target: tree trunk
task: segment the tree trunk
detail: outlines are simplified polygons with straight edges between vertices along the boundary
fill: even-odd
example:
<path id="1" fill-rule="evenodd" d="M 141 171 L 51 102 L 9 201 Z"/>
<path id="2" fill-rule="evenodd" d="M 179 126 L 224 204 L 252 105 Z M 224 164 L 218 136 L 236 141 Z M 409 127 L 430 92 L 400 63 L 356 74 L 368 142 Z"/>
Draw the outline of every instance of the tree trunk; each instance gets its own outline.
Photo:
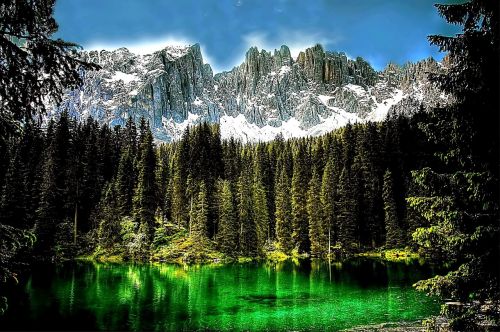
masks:
<path id="1" fill-rule="evenodd" d="M 75 203 L 74 223 L 73 232 L 73 244 L 76 245 L 77 239 L 77 228 L 78 210 L 78 203 Z"/>
<path id="2" fill-rule="evenodd" d="M 78 212 L 78 205 L 79 187 L 78 182 L 77 180 L 76 189 L 76 194 L 75 211 L 74 216 L 73 235 L 73 243 L 76 247 L 77 237 L 77 230 Z"/>
<path id="3" fill-rule="evenodd" d="M 190 201 L 190 205 L 189 222 L 188 228 L 189 230 L 189 236 L 191 236 L 191 229 L 192 221 L 193 205 L 193 198 L 191 195 Z"/>
<path id="4" fill-rule="evenodd" d="M 328 255 L 330 258 L 331 250 L 331 227 L 329 224 L 328 231 Z"/>

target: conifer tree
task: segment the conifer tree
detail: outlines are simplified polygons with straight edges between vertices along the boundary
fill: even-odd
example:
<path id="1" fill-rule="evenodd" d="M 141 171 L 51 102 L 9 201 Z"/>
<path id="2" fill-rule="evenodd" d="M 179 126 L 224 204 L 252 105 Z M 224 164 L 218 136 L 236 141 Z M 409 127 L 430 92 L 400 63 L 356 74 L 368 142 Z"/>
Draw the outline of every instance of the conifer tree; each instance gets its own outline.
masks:
<path id="1" fill-rule="evenodd" d="M 234 199 L 232 194 L 230 182 L 227 180 L 221 180 L 218 185 L 219 189 L 219 225 L 217 239 L 221 251 L 227 255 L 234 257 L 237 255 L 237 237 L 238 231 L 237 222 L 235 214 L 235 210 L 233 204 Z"/>
<path id="2" fill-rule="evenodd" d="M 273 168 L 271 165 L 269 144 L 259 143 L 256 148 L 254 162 L 255 166 L 254 171 L 258 171 L 260 175 L 260 182 L 265 193 L 267 220 L 263 225 L 263 229 L 266 234 L 267 240 L 269 242 L 274 238 L 275 230 L 274 203 L 274 193 Z"/>
<path id="3" fill-rule="evenodd" d="M 342 133 L 343 153 L 342 158 L 343 156 L 343 166 L 349 169 L 352 165 L 354 160 L 355 154 L 355 134 L 353 126 L 350 122 L 343 128 Z"/>
<path id="4" fill-rule="evenodd" d="M 239 245 L 241 254 L 246 256 L 255 257 L 258 253 L 258 245 L 257 247 L 258 240 L 257 225 L 256 225 L 253 211 L 251 175 L 248 169 L 243 169 L 239 177 L 238 184 L 238 195 L 237 199 L 238 203 L 238 213 L 240 226 L 239 237 L 240 242 Z M 248 156 L 243 158 L 248 160 Z"/>
<path id="5" fill-rule="evenodd" d="M 0 202 L 0 209 L 1 213 L 0 218 L 1 223 L 13 226 L 17 228 L 26 229 L 27 228 L 27 217 L 26 213 L 27 208 L 25 199 L 27 187 L 26 189 L 24 185 L 22 170 L 23 172 L 23 165 L 21 165 L 21 158 L 19 148 L 16 148 L 14 152 L 5 177 L 5 181 Z"/>
<path id="6" fill-rule="evenodd" d="M 327 243 L 322 223 L 322 213 L 320 196 L 321 186 L 318 173 L 314 167 L 312 174 L 311 181 L 310 179 L 307 201 L 307 206 L 309 225 L 309 235 L 311 246 L 311 255 L 315 257 L 319 257 L 323 255 Z"/>
<path id="7" fill-rule="evenodd" d="M 355 158 L 356 169 L 358 170 L 359 176 L 362 181 L 357 183 L 360 185 L 359 191 L 361 204 L 360 209 L 360 221 L 363 226 L 360 230 L 360 237 L 362 243 L 373 248 L 381 244 L 383 236 L 383 215 L 382 186 L 381 179 L 383 175 L 380 166 L 380 156 L 381 144 L 375 123 L 369 122 L 358 129 L 357 148 L 357 154 Z"/>
<path id="8" fill-rule="evenodd" d="M 78 46 L 73 43 L 51 38 L 58 28 L 53 16 L 55 0 L 36 1 L 18 0 L 4 0 L 0 9 L 0 16 L 2 23 L 0 35 L 0 58 L 2 62 L 0 69 L 0 110 L 0 140 L 19 132 L 21 122 L 47 110 L 47 100 L 59 104 L 66 89 L 77 87 L 83 82 L 78 70 L 90 70 L 99 69 L 97 65 L 86 62 L 76 56 L 74 52 Z"/>
<path id="9" fill-rule="evenodd" d="M 404 198 L 407 190 L 404 176 L 405 178 L 404 156 L 401 150 L 402 132 L 403 128 L 402 125 L 401 116 L 390 116 L 384 124 L 385 130 L 384 155 L 386 167 L 391 170 L 393 181 L 393 189 L 395 197 L 396 207 L 398 215 L 398 219 L 402 221 L 405 219 L 406 209 L 406 204 Z"/>
<path id="10" fill-rule="evenodd" d="M 191 234 L 192 226 L 196 219 L 196 215 L 197 209 L 196 211 L 197 200 L 198 190 L 197 192 L 196 184 L 191 175 L 192 174 L 188 174 L 187 180 L 186 183 L 186 192 L 185 196 L 188 204 L 189 204 L 188 209 L 188 215 L 189 217 L 188 222 L 188 226 L 189 234 Z"/>
<path id="11" fill-rule="evenodd" d="M 386 243 L 386 247 L 393 248 L 403 245 L 402 231 L 399 225 L 396 206 L 393 189 L 393 184 L 392 173 L 387 169 L 384 175 L 383 192 L 383 197 L 385 216 Z"/>
<path id="12" fill-rule="evenodd" d="M 134 158 L 131 147 L 126 147 L 122 152 L 120 159 L 117 173 L 115 182 L 116 181 L 118 200 L 119 213 L 123 216 L 130 216 L 132 212 L 133 199 L 135 184 L 135 170 L 133 162 Z"/>
<path id="13" fill-rule="evenodd" d="M 42 157 L 44 148 L 43 135 L 40 124 L 34 123 L 32 121 L 28 121 L 25 126 L 24 132 L 21 140 L 20 147 L 22 169 L 21 169 L 25 191 L 24 193 L 26 221 L 26 227 L 31 228 L 34 226 L 36 219 L 36 212 L 40 199 L 40 190 L 42 179 Z"/>
<path id="14" fill-rule="evenodd" d="M 160 207 L 162 218 L 164 218 L 166 214 L 165 208 L 166 206 L 164 201 L 165 201 L 167 193 L 170 176 L 169 175 L 169 158 L 168 153 L 165 145 L 160 145 L 157 150 L 157 158 L 156 179 L 156 186 L 157 190 L 156 195 L 156 206 Z"/>
<path id="15" fill-rule="evenodd" d="M 155 180 L 156 157 L 153 145 L 153 137 L 149 128 L 143 134 L 144 136 L 141 140 L 140 150 L 141 154 L 138 164 L 138 181 L 133 200 L 135 216 L 139 223 L 144 223 L 148 226 L 147 228 L 151 233 L 154 229 L 156 205 L 155 193 L 156 195 Z M 151 238 L 152 233 L 148 234 Z"/>
<path id="16" fill-rule="evenodd" d="M 191 237 L 194 243 L 202 244 L 206 244 L 207 235 L 208 213 L 208 201 L 206 187 L 204 181 L 200 181 L 198 193 L 196 200 L 196 212 L 195 217 L 193 220 L 193 224 L 191 228 Z"/>
<path id="17" fill-rule="evenodd" d="M 285 254 L 290 254 L 294 246 L 293 244 L 292 235 L 293 230 L 292 221 L 290 195 L 291 191 L 290 184 L 290 180 L 288 176 L 284 165 L 281 163 L 279 174 L 275 188 L 276 188 L 276 198 L 275 202 L 276 206 L 276 237 L 280 247 Z"/>
<path id="18" fill-rule="evenodd" d="M 319 173 L 317 174 L 321 174 L 323 173 L 323 169 L 325 165 L 325 153 L 323 144 L 323 140 L 320 136 L 319 138 L 312 141 L 308 142 L 308 146 L 309 144 L 311 148 L 311 155 L 312 167 Z"/>
<path id="19" fill-rule="evenodd" d="M 293 175 L 293 160 L 294 160 L 290 141 L 287 141 L 282 152 L 282 161 L 285 169 L 289 178 L 291 179 Z"/>
<path id="20" fill-rule="evenodd" d="M 269 243 L 271 238 L 269 224 L 269 216 L 267 203 L 266 192 L 263 182 L 262 177 L 262 173 L 261 168 L 257 159 L 255 159 L 253 169 L 254 173 L 253 180 L 252 191 L 253 213 L 256 227 L 257 235 L 258 242 L 257 243 L 258 248 L 262 248 L 266 242 L 266 239 Z"/>
<path id="21" fill-rule="evenodd" d="M 356 243 L 366 246 L 371 243 L 370 224 L 369 219 L 372 217 L 368 215 L 368 209 L 371 204 L 372 203 L 367 200 L 374 195 L 368 183 L 370 180 L 365 178 L 365 165 L 363 165 L 359 149 L 356 153 L 350 172 L 350 192 L 354 201 L 354 205 L 351 207 L 354 220 L 353 221 L 356 226 L 357 231 L 356 234 Z"/>
<path id="22" fill-rule="evenodd" d="M 69 121 L 67 113 L 63 112 L 57 123 L 50 122 L 46 138 L 48 146 L 44 156 L 43 177 L 41 188 L 41 197 L 37 215 L 36 231 L 38 252 L 42 254 L 47 258 L 51 257 L 54 248 L 56 228 L 62 222 L 69 217 L 68 210 L 68 183 L 67 179 L 68 165 L 68 148 L 70 144 Z"/>
<path id="23" fill-rule="evenodd" d="M 98 221 L 99 219 L 98 232 L 98 242 L 101 247 L 105 248 L 109 248 L 120 243 L 121 237 L 121 228 L 120 223 L 121 219 L 120 214 L 116 212 L 119 210 L 118 197 L 116 188 L 116 184 L 112 182 L 107 184 L 98 207 L 99 212 Z"/>
<path id="24" fill-rule="evenodd" d="M 307 188 L 306 163 L 306 153 L 304 144 L 300 143 L 297 154 L 294 157 L 292 183 L 291 191 L 292 197 L 292 212 L 293 228 L 294 230 L 292 235 L 295 245 L 300 253 L 308 253 L 310 248 L 307 209 L 306 210 L 307 203 L 306 190 L 303 188 Z"/>
<path id="25" fill-rule="evenodd" d="M 328 248 L 328 253 L 330 253 L 332 244 L 336 238 L 335 224 L 336 222 L 336 211 L 335 206 L 336 194 L 337 188 L 334 176 L 334 171 L 333 160 L 329 159 L 324 169 L 322 178 L 321 187 L 321 196 L 320 196 L 323 215 L 323 226 L 326 231 L 327 236 Z"/>
<path id="26" fill-rule="evenodd" d="M 100 188 L 101 186 L 102 188 L 104 183 L 110 181 L 115 173 L 118 165 L 117 158 L 117 151 L 115 151 L 115 146 L 120 143 L 113 142 L 116 138 L 113 135 L 112 129 L 108 125 L 104 124 L 97 128 L 97 153 L 99 161 L 97 165 L 98 169 L 97 172 L 99 175 Z M 121 127 L 117 126 L 117 130 L 121 130 Z"/>
<path id="27" fill-rule="evenodd" d="M 240 171 L 239 163 L 239 159 L 238 155 L 239 151 L 237 143 L 233 136 L 226 141 L 224 141 L 223 156 L 224 174 L 224 178 L 229 181 L 234 186 L 233 191 L 236 185 Z"/>
<path id="28" fill-rule="evenodd" d="M 190 235 L 193 240 L 193 242 L 198 243 L 205 242 L 207 235 L 208 212 L 207 189 L 203 180 L 199 185 L 197 192 L 194 199 L 195 209 L 193 209 L 192 216 L 191 234 Z"/>
<path id="29" fill-rule="evenodd" d="M 0 188 L 4 187 L 3 178 L 7 168 L 3 159 L 7 140 L 19 134 L 26 123 L 36 115 L 43 113 L 48 107 L 47 100 L 59 104 L 66 89 L 77 87 L 81 82 L 80 69 L 91 70 L 99 67 L 76 58 L 72 51 L 76 48 L 75 44 L 59 40 L 50 39 L 58 27 L 53 17 L 55 0 L 40 1 L 8 0 L 2 2 L 0 6 L 1 29 L 0 38 L 0 104 Z M 13 275 L 10 270 L 10 263 L 18 250 L 33 241 L 32 233 L 0 224 L 0 241 L 2 249 L 0 253 L 0 280 L 11 279 Z M 33 189 L 40 176 L 31 176 L 33 171 L 41 171 L 33 166 L 25 179 L 26 189 L 30 192 L 24 199 L 27 207 L 35 207 L 39 189 Z M 5 297 L 1 296 L 0 312 L 4 311 L 6 303 Z M 35 214 L 32 209 L 27 214 L 33 223 Z M 20 160 L 26 165 L 26 160 Z"/>
<path id="30" fill-rule="evenodd" d="M 125 150 L 126 148 L 130 149 L 130 151 L 131 155 L 135 157 L 137 150 L 137 129 L 135 124 L 133 118 L 129 116 L 126 123 L 123 134 L 124 136 L 124 146 Z"/>
<path id="31" fill-rule="evenodd" d="M 71 210 L 74 211 L 74 240 L 76 241 L 77 229 L 86 232 L 90 230 L 90 226 L 88 223 L 90 212 L 98 203 L 102 189 L 103 178 L 99 171 L 100 170 L 97 140 L 98 128 L 97 122 L 89 118 L 85 126 L 87 127 L 84 139 L 84 147 L 83 156 L 81 156 L 82 169 L 81 174 L 77 174 L 75 179 L 73 179 L 73 200 Z"/>
<path id="32" fill-rule="evenodd" d="M 8 140 L 0 139 L 0 187 L 3 188 L 5 175 L 9 166 L 10 161 L 11 157 L 9 154 L 10 150 L 7 141 Z"/>
<path id="33" fill-rule="evenodd" d="M 141 117 L 139 124 L 139 130 L 138 149 L 139 147 L 138 155 L 140 156 L 142 152 L 142 148 L 144 143 L 147 139 L 148 131 L 150 131 L 149 122 L 143 117 Z"/>
<path id="34" fill-rule="evenodd" d="M 447 69 L 443 74 L 434 75 L 430 78 L 439 85 L 444 93 L 451 94 L 454 98 L 453 102 L 445 107 L 434 109 L 430 115 L 430 121 L 420 126 L 439 150 L 436 154 L 442 163 L 436 168 L 427 167 L 412 173 L 414 180 L 421 190 L 421 195 L 408 198 L 409 205 L 415 209 L 426 219 L 428 226 L 417 229 L 412 238 L 424 249 L 439 249 L 442 255 L 456 267 L 446 274 L 417 283 L 417 288 L 448 299 L 472 303 L 470 309 L 457 312 L 447 312 L 451 319 L 451 327 L 461 330 L 476 330 L 471 314 L 483 301 L 496 300 L 500 297 L 500 273 L 497 265 L 500 260 L 500 249 L 498 242 L 500 232 L 499 219 L 499 169 L 498 140 L 490 135 L 499 131 L 499 101 L 498 97 L 500 44 L 498 3 L 494 1 L 474 0 L 460 4 L 437 5 L 438 11 L 449 23 L 463 25 L 463 32 L 453 37 L 443 36 L 429 36 L 431 43 L 448 52 Z"/>
<path id="35" fill-rule="evenodd" d="M 336 209 L 337 209 L 337 217 L 339 230 L 338 231 L 338 240 L 344 248 L 350 249 L 357 246 L 357 237 L 356 210 L 356 201 L 354 197 L 354 193 L 352 187 L 352 182 L 350 172 L 344 167 L 339 178 L 338 193 L 337 197 L 338 197 Z"/>
<path id="36" fill-rule="evenodd" d="M 173 183 L 173 178 L 171 175 L 169 178 L 168 185 L 165 191 L 165 193 L 163 205 L 163 211 L 165 219 L 169 222 L 172 222 L 172 203 Z"/>
<path id="37" fill-rule="evenodd" d="M 173 160 L 173 173 L 172 194 L 171 198 L 172 204 L 171 210 L 172 216 L 172 221 L 178 226 L 185 227 L 186 218 L 185 217 L 185 193 L 183 180 L 182 175 L 182 166 L 181 155 L 180 151 L 176 151 Z"/>

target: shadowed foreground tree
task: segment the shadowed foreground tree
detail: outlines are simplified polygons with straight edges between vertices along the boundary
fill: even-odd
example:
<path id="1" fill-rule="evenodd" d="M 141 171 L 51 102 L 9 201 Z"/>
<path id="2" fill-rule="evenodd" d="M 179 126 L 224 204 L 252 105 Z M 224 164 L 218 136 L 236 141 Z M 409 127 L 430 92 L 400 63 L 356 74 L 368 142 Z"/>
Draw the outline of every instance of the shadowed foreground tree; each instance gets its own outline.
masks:
<path id="1" fill-rule="evenodd" d="M 454 37 L 430 36 L 430 42 L 449 54 L 445 73 L 430 78 L 441 87 L 443 92 L 453 96 L 454 100 L 450 105 L 433 110 L 430 115 L 430 121 L 421 126 L 430 141 L 436 144 L 440 164 L 434 168 L 427 167 L 413 173 L 414 180 L 420 189 L 420 195 L 407 198 L 410 206 L 422 215 L 429 225 L 416 230 L 413 237 L 423 250 L 436 251 L 452 264 L 452 269 L 448 274 L 416 283 L 417 288 L 464 304 L 455 307 L 443 306 L 443 311 L 451 320 L 451 327 L 460 330 L 475 330 L 476 316 L 481 304 L 500 299 L 499 276 L 500 272 L 498 194 L 498 161 L 499 65 L 498 2 L 489 0 L 474 0 L 462 4 L 448 5 L 436 5 L 439 12 L 449 23 L 463 25 L 463 32 Z M 492 318 L 499 324 L 498 312 L 492 311 Z"/>
<path id="2" fill-rule="evenodd" d="M 54 40 L 49 37 L 57 31 L 58 26 L 53 17 L 53 12 L 55 0 L 5 0 L 0 5 L 0 103 L 2 111 L 0 118 L 0 132 L 4 139 L 6 135 L 14 133 L 20 129 L 21 122 L 46 109 L 46 98 L 60 103 L 64 89 L 78 86 L 81 82 L 79 69 L 97 69 L 98 66 L 81 61 L 76 56 L 75 52 L 76 44 L 67 42 L 60 39 Z"/>
<path id="3" fill-rule="evenodd" d="M 9 139 L 19 135 L 26 123 L 32 120 L 35 115 L 42 114 L 45 110 L 47 100 L 60 103 L 64 89 L 77 86 L 82 82 L 79 73 L 79 69 L 98 69 L 98 66 L 81 61 L 76 58 L 75 49 L 77 45 L 60 40 L 54 40 L 49 37 L 57 31 L 58 26 L 53 17 L 53 12 L 55 0 L 4 0 L 0 4 L 0 151 L 3 151 Z M 14 276 L 10 269 L 12 259 L 17 251 L 25 245 L 33 242 L 33 236 L 27 231 L 23 231 L 0 224 L 1 245 L 0 250 L 0 281 L 5 281 L 10 277 Z M 0 302 L 0 312 L 4 309 L 7 302 L 3 301 L 3 306 Z"/>

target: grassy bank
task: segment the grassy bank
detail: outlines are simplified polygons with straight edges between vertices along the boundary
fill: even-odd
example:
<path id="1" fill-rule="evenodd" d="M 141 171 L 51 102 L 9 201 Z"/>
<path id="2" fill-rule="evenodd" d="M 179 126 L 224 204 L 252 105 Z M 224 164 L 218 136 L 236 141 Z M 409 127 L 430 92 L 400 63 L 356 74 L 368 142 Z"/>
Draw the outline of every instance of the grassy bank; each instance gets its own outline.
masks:
<path id="1" fill-rule="evenodd" d="M 188 237 L 181 236 L 170 239 L 172 240 L 167 244 L 131 251 L 130 247 L 116 245 L 108 248 L 97 247 L 92 253 L 78 257 L 79 260 L 90 260 L 99 262 L 116 263 L 131 261 L 142 261 L 159 262 L 183 264 L 200 264 L 223 263 L 259 261 L 280 262 L 290 260 L 310 258 L 308 254 L 300 254 L 295 250 L 288 254 L 273 246 L 271 246 L 258 257 L 229 256 L 217 250 L 215 243 L 208 240 L 203 243 L 195 243 Z M 418 254 L 407 249 L 384 249 L 365 251 L 357 253 L 352 253 L 337 247 L 330 255 L 326 255 L 318 258 L 327 259 L 331 261 L 343 261 L 351 257 L 362 257 L 392 262 L 406 262 L 421 258 Z"/>
<path id="2" fill-rule="evenodd" d="M 417 253 L 413 252 L 407 248 L 403 249 L 386 249 L 374 250 L 358 253 L 353 256 L 360 257 L 364 257 L 369 258 L 378 259 L 391 262 L 404 262 L 412 260 L 421 259 L 421 256 Z"/>

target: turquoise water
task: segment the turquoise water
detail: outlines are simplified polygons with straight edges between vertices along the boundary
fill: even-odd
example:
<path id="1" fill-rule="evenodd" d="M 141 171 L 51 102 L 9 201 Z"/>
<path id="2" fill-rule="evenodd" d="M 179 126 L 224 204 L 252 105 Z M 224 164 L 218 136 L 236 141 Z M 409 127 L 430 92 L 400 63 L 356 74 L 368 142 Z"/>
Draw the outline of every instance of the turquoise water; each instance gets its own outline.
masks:
<path id="1" fill-rule="evenodd" d="M 435 274 L 431 268 L 414 263 L 386 263 L 364 259 L 357 259 L 342 264 L 319 261 L 305 261 L 299 264 L 288 262 L 275 264 L 256 263 L 221 265 L 183 266 L 167 264 L 148 265 L 120 264 L 102 264 L 81 262 L 54 266 L 42 266 L 35 268 L 25 282 L 11 292 L 9 300 L 9 311 L 0 320 L 0 329 L 101 330 L 194 330 L 199 329 L 222 330 L 337 330 L 362 325 L 418 320 L 439 312 L 439 305 L 435 300 L 415 291 L 411 286 L 415 281 Z"/>

